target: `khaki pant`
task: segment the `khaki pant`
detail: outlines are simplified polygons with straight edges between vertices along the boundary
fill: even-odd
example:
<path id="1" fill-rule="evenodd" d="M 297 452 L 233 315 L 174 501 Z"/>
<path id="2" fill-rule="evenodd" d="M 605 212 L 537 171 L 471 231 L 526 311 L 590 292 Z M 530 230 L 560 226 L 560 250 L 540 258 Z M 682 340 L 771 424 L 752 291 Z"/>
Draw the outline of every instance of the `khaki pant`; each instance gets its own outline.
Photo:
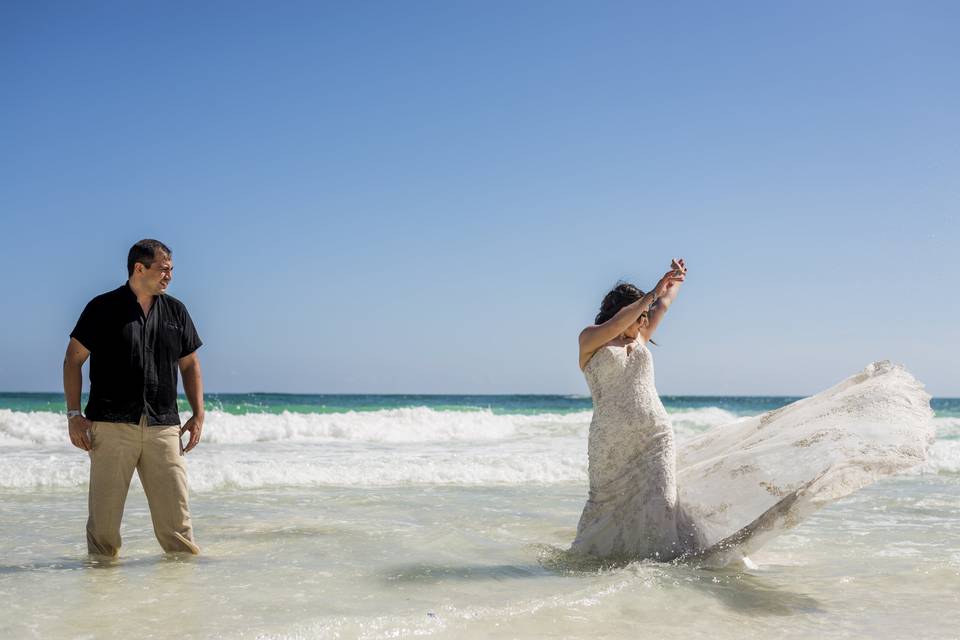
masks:
<path id="1" fill-rule="evenodd" d="M 189 512 L 185 463 L 180 453 L 179 426 L 147 426 L 145 415 L 138 424 L 102 422 L 93 422 L 87 537 L 89 554 L 117 556 L 121 545 L 120 526 L 126 498 L 134 469 L 138 472 L 147 498 L 157 540 L 165 551 L 199 553 L 199 547 L 194 543 Z"/>

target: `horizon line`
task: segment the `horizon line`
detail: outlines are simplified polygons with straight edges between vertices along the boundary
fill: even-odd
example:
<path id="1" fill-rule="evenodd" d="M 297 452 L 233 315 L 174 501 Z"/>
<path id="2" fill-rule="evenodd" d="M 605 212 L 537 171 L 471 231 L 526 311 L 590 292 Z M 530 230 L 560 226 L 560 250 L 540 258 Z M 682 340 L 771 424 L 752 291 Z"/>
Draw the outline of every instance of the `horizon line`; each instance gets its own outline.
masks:
<path id="1" fill-rule="evenodd" d="M 538 397 L 564 397 L 574 399 L 591 399 L 590 395 L 567 393 L 430 393 L 395 392 L 390 393 L 368 392 L 291 392 L 269 391 L 205 391 L 203 396 L 228 395 L 264 395 L 287 396 L 379 396 L 383 397 L 400 396 L 435 397 L 453 396 L 472 397 L 515 397 L 519 396 Z M 662 393 L 659 397 L 682 398 L 789 398 L 802 399 L 816 394 L 718 394 Z M 9 394 L 34 395 L 62 395 L 63 391 L 16 391 L 2 390 L 0 395 Z M 960 396 L 935 396 L 931 395 L 931 399 L 944 400 L 960 400 Z M 177 392 L 178 399 L 185 398 L 185 394 Z M 84 391 L 81 396 L 88 396 L 90 392 Z"/>

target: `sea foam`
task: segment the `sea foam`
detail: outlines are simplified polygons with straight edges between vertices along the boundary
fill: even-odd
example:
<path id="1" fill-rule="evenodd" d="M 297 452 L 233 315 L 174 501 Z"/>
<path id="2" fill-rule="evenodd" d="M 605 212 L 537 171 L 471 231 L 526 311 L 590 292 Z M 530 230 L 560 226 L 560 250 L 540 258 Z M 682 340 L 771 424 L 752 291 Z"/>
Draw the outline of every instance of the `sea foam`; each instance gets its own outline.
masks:
<path id="1" fill-rule="evenodd" d="M 587 470 L 586 441 L 591 413 L 587 411 L 565 414 L 497 414 L 488 410 L 446 411 L 419 407 L 333 414 L 290 413 L 237 415 L 214 411 L 208 413 L 201 446 L 188 455 L 190 482 L 194 492 L 268 487 L 450 485 L 468 486 L 586 484 Z M 86 455 L 70 445 L 64 416 L 58 413 L 0 410 L 0 445 L 5 461 L 0 467 L 0 489 L 72 488 L 86 486 L 89 464 Z M 907 473 L 960 473 L 960 417 L 934 418 L 938 433 L 927 462 Z M 679 442 L 737 418 L 735 414 L 717 407 L 672 411 L 671 416 Z"/>
<path id="2" fill-rule="evenodd" d="M 571 436 L 586 437 L 592 412 L 584 411 L 562 414 L 500 414 L 487 410 L 451 411 L 420 407 L 371 411 L 332 413 L 301 413 L 297 412 L 232 414 L 219 411 L 207 411 L 203 439 L 208 443 L 240 443 L 294 441 L 346 441 L 391 443 L 461 441 L 487 441 L 536 436 L 559 437 Z M 64 415 L 52 412 L 22 412 L 0 408 L 0 446 L 45 445 L 68 445 Z M 737 419 L 737 415 L 716 407 L 671 412 L 671 418 L 680 439 Z"/>
<path id="3" fill-rule="evenodd" d="M 496 414 L 489 410 L 445 411 L 422 407 L 321 414 L 288 412 L 235 415 L 218 411 L 207 411 L 203 439 L 208 443 L 235 444 L 258 442 L 302 441 L 348 441 L 382 443 L 464 441 L 487 441 L 539 435 L 550 436 L 586 435 L 591 416 L 589 411 L 564 414 Z M 61 414 L 50 412 L 21 412 L 0 408 L 0 446 L 35 445 L 70 445 L 66 432 L 66 418 Z M 186 421 L 190 414 L 181 416 Z"/>

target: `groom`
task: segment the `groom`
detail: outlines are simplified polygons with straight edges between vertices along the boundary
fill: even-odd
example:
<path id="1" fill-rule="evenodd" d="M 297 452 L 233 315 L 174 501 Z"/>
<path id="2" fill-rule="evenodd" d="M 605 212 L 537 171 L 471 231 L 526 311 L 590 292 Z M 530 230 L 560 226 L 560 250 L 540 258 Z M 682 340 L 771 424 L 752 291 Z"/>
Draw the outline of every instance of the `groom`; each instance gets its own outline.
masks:
<path id="1" fill-rule="evenodd" d="M 158 240 L 145 239 L 134 244 L 127 257 L 128 281 L 116 289 L 93 298 L 85 308 L 70 336 L 63 369 L 70 442 L 88 452 L 91 459 L 87 532 L 88 553 L 116 557 L 121 546 L 120 527 L 125 501 L 134 469 L 138 471 L 148 502 L 156 537 L 166 552 L 200 553 L 193 539 L 188 503 L 188 491 L 183 453 L 192 450 L 200 439 L 204 417 L 201 370 L 196 351 L 202 344 L 184 304 L 166 293 L 173 272 L 172 251 Z M 177 405 L 177 377 L 178 368 L 193 415 L 181 429 Z M 90 391 L 85 413 L 81 413 L 82 365 L 90 357 Z M 183 448 L 180 437 L 185 431 L 190 433 L 189 443 Z"/>

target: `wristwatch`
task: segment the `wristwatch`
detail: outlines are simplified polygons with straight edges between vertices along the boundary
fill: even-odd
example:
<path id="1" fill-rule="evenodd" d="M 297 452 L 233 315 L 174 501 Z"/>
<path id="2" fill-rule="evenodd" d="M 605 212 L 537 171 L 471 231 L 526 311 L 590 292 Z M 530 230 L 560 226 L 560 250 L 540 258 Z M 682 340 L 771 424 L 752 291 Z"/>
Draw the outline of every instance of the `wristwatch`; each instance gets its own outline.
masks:
<path id="1" fill-rule="evenodd" d="M 73 418 L 74 417 L 81 416 L 82 414 L 80 410 L 68 410 L 67 412 L 67 416 L 68 420 Z"/>

